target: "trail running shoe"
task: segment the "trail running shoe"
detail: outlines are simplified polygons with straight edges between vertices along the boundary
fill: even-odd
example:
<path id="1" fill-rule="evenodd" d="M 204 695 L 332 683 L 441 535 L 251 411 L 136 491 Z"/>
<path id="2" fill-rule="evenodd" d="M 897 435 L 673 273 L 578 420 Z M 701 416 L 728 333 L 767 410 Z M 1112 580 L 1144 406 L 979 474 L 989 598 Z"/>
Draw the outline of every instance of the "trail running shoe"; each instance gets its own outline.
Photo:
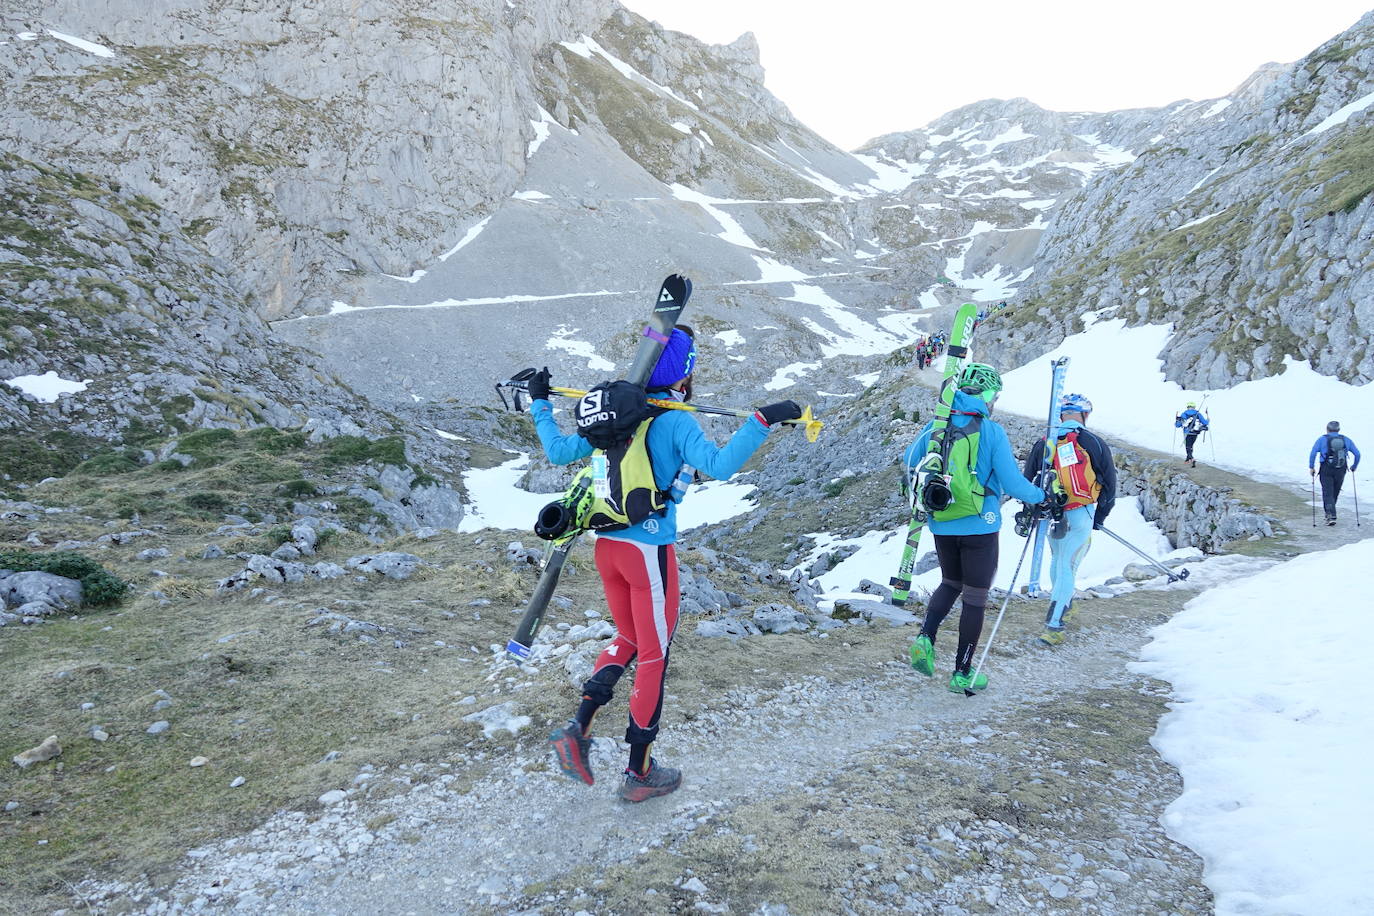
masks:
<path id="1" fill-rule="evenodd" d="M 933 676 L 935 667 L 935 650 L 931 639 L 924 635 L 919 635 L 912 646 L 910 652 L 911 664 L 914 669 L 925 676 Z"/>
<path id="2" fill-rule="evenodd" d="M 591 739 L 584 736 L 580 725 L 575 721 L 571 721 L 564 727 L 556 730 L 550 734 L 549 741 L 552 746 L 561 770 L 570 777 L 581 781 L 590 786 L 594 784 L 594 778 L 589 765 L 589 754 Z"/>
<path id="3" fill-rule="evenodd" d="M 968 690 L 976 692 L 985 689 L 988 685 L 988 677 L 980 672 L 976 676 L 976 681 L 972 672 L 962 672 L 954 671 L 948 686 L 948 691 L 956 693 L 962 693 Z"/>
<path id="4" fill-rule="evenodd" d="M 619 790 L 619 797 L 625 801 L 635 803 L 644 801 L 651 798 L 669 794 L 680 787 L 682 780 L 682 775 L 679 769 L 661 766 L 651 756 L 648 771 L 642 776 L 629 769 L 625 770 L 625 779 Z"/>
<path id="5" fill-rule="evenodd" d="M 1040 643 L 1053 647 L 1061 645 L 1065 640 L 1065 636 L 1063 627 L 1051 627 L 1047 626 L 1037 639 Z"/>

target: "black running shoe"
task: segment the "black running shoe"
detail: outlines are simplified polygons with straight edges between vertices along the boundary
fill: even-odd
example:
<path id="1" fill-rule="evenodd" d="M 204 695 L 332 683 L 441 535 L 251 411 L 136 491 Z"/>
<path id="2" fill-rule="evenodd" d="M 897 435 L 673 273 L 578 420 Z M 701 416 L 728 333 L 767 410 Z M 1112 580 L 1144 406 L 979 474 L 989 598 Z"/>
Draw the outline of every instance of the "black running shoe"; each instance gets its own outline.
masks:
<path id="1" fill-rule="evenodd" d="M 625 779 L 619 790 L 619 797 L 628 802 L 641 802 L 651 798 L 669 794 L 679 788 L 682 782 L 682 775 L 679 769 L 661 766 L 651 756 L 647 772 L 641 776 L 628 768 L 625 772 Z"/>

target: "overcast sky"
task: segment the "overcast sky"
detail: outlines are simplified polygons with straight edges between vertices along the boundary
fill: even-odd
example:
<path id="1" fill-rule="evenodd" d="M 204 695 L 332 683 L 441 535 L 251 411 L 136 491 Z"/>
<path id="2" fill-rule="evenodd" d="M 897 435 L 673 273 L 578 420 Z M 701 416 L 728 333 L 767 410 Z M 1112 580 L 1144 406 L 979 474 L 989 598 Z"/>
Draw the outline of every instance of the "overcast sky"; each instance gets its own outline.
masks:
<path id="1" fill-rule="evenodd" d="M 623 0 L 621 4 L 671 29 L 686 32 L 710 43 L 729 43 L 747 30 L 756 33 L 768 87 L 801 121 L 847 150 L 879 134 L 917 128 L 950 110 L 981 99 L 1025 97 L 1047 109 L 1103 111 L 1164 105 L 1183 98 L 1199 100 L 1227 94 L 1266 61 L 1292 62 L 1350 26 L 1369 8 L 1370 0 L 1302 0 L 1280 4 L 1258 0 L 1154 0 L 1126 5 L 1103 0 L 1058 0 L 1052 4 L 1002 0 L 926 3 L 903 0 L 849 0 L 823 4 L 802 0 Z"/>

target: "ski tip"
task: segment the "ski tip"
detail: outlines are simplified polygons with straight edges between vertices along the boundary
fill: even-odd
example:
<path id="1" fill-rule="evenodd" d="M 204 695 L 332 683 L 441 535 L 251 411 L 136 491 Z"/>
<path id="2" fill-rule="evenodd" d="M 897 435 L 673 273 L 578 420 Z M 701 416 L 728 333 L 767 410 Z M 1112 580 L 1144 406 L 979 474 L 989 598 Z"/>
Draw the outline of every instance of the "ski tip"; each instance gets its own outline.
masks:
<path id="1" fill-rule="evenodd" d="M 967 697 L 973 697 L 976 695 L 975 691 L 969 689 L 965 689 L 963 694 Z"/>
<path id="2" fill-rule="evenodd" d="M 507 654 L 522 661 L 526 661 L 530 658 L 532 651 L 531 647 L 525 645 L 513 639 L 508 642 L 506 649 Z"/>

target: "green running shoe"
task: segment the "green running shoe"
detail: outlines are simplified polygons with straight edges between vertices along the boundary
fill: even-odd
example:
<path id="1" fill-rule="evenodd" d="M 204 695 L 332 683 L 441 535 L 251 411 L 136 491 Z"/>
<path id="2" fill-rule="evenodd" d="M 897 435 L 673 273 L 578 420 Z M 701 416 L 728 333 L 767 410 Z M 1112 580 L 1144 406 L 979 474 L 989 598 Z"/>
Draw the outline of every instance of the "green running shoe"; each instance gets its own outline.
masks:
<path id="1" fill-rule="evenodd" d="M 1061 615 L 1061 623 L 1065 625 L 1072 623 L 1078 615 L 1078 608 L 1071 600 Z"/>
<path id="2" fill-rule="evenodd" d="M 910 652 L 911 664 L 914 669 L 925 676 L 933 676 L 935 668 L 935 650 L 931 639 L 924 635 L 919 635 L 912 646 Z"/>
<path id="3" fill-rule="evenodd" d="M 1061 645 L 1065 640 L 1065 635 L 1063 627 L 1051 627 L 1047 626 L 1038 638 L 1039 642 L 1045 645 L 1053 647 Z"/>
<path id="4" fill-rule="evenodd" d="M 948 691 L 956 693 L 962 693 L 969 690 L 976 692 L 985 689 L 988 685 L 988 677 L 980 672 L 975 677 L 972 672 L 962 673 L 955 670 L 948 685 Z"/>

